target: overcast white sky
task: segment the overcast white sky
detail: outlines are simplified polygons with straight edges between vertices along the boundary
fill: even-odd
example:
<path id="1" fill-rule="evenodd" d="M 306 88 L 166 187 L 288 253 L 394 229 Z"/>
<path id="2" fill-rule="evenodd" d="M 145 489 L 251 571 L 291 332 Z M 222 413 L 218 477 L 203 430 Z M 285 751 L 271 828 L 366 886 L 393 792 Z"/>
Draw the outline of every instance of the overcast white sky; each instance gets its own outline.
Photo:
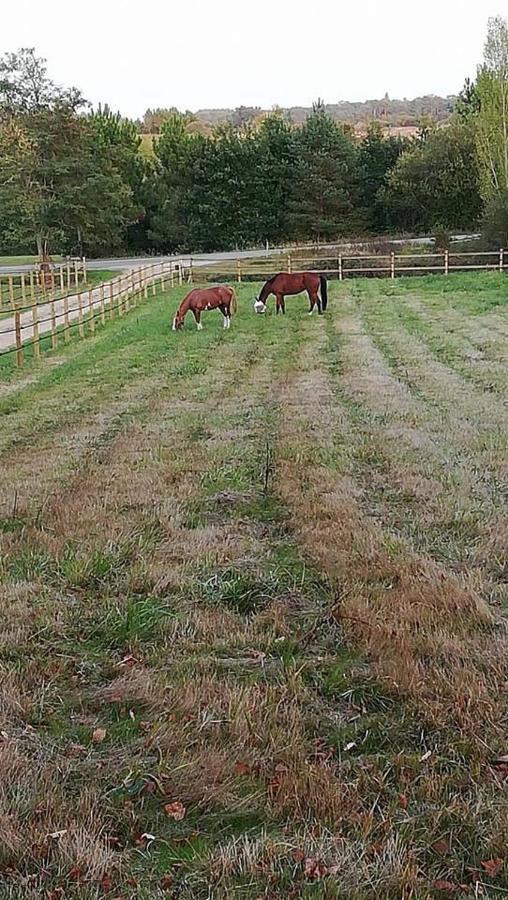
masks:
<path id="1" fill-rule="evenodd" d="M 247 105 L 308 105 L 319 96 L 327 102 L 381 98 L 387 90 L 391 97 L 412 97 L 428 93 L 445 95 L 459 91 L 466 76 L 472 76 L 481 57 L 488 15 L 508 15 L 508 0 L 429 0 L 419 3 L 403 0 L 319 0 L 303 3 L 298 0 L 135 0 L 13 0 L 2 0 L 0 22 L 0 53 L 32 45 L 48 59 L 50 76 L 63 85 L 75 84 L 92 103 L 106 102 L 126 115 L 140 116 L 147 107 L 176 106 L 182 109 Z"/>

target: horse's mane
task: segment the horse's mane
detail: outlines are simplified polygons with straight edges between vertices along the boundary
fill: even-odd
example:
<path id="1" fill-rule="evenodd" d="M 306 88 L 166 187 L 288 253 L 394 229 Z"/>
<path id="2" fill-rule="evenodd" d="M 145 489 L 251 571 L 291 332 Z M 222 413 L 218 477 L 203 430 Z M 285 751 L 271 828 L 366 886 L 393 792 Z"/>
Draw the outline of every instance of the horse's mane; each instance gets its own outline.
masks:
<path id="1" fill-rule="evenodd" d="M 264 288 L 272 287 L 273 283 L 278 276 L 283 273 L 277 273 L 277 274 L 273 276 L 265 283 Z"/>
<path id="2" fill-rule="evenodd" d="M 267 297 L 271 292 L 271 290 L 275 281 L 282 273 L 279 272 L 268 280 L 265 283 L 259 294 L 260 299 Z"/>

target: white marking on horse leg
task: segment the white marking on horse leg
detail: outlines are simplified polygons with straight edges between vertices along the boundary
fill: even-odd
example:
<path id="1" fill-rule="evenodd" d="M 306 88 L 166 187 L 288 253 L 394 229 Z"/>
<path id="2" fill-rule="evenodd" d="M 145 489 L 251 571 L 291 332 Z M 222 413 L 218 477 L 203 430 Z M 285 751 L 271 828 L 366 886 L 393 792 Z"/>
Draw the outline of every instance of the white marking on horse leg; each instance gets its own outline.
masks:
<path id="1" fill-rule="evenodd" d="M 225 315 L 223 315 L 223 328 L 226 329 L 228 328 L 228 317 Z"/>
<path id="2" fill-rule="evenodd" d="M 178 330 L 176 328 L 176 315 L 173 320 L 172 326 L 172 330 L 174 331 Z"/>
<path id="3" fill-rule="evenodd" d="M 231 316 L 228 316 L 227 319 L 227 329 L 229 330 L 231 323 Z"/>
<path id="4" fill-rule="evenodd" d="M 197 325 L 197 329 L 198 331 L 203 329 L 203 326 L 201 322 L 198 322 Z"/>

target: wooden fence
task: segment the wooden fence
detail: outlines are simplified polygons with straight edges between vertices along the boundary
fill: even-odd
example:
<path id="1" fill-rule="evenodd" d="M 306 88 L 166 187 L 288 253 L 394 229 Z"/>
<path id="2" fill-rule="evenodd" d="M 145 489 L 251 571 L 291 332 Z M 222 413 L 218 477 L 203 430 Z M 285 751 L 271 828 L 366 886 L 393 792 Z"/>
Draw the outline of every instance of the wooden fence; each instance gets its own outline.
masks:
<path id="1" fill-rule="evenodd" d="M 0 313 L 6 310 L 14 311 L 16 304 L 20 301 L 23 305 L 36 301 L 42 303 L 62 295 L 73 286 L 77 287 L 86 283 L 87 277 L 86 259 L 82 258 L 59 264 L 52 264 L 48 270 L 42 271 L 35 267 L 30 271 L 8 274 L 0 274 Z"/>
<path id="2" fill-rule="evenodd" d="M 460 271 L 505 271 L 508 267 L 508 254 L 503 250 L 497 251 L 459 252 L 445 250 L 440 252 L 373 254 L 368 255 L 358 254 L 315 255 L 302 255 L 297 252 L 280 253 L 263 257 L 207 261 L 201 257 L 198 265 L 192 267 L 192 259 L 189 264 L 195 281 L 228 280 L 259 280 L 280 271 L 294 272 L 299 271 L 317 271 L 342 280 L 353 276 L 395 278 L 399 275 L 449 274 Z"/>
<path id="3" fill-rule="evenodd" d="M 41 356 L 41 342 L 44 337 L 50 338 L 50 349 L 56 349 L 60 339 L 66 343 L 70 341 L 72 328 L 80 339 L 95 332 L 96 328 L 117 316 L 123 316 L 136 306 L 140 299 L 164 291 L 168 287 L 187 282 L 193 278 L 190 270 L 181 262 L 159 262 L 124 272 L 114 279 L 84 291 L 69 293 L 57 298 L 53 297 L 45 304 L 38 303 L 36 298 L 24 305 L 19 301 L 15 301 L 14 314 L 7 319 L 0 319 L 0 357 L 12 353 L 16 353 L 16 366 L 23 366 L 25 349 L 31 346 L 35 359 Z"/>

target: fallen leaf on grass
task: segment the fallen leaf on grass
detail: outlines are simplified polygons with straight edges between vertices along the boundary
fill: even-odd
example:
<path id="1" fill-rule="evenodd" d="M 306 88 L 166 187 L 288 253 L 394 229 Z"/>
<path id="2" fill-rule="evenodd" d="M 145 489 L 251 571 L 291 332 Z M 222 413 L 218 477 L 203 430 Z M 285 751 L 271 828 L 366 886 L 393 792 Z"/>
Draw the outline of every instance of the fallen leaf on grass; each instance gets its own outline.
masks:
<path id="1" fill-rule="evenodd" d="M 87 753 L 86 747 L 78 743 L 70 743 L 66 748 L 66 756 L 71 757 L 78 757 Z"/>
<path id="2" fill-rule="evenodd" d="M 69 871 L 67 876 L 70 881 L 76 882 L 80 882 L 82 879 L 82 870 L 79 866 L 73 866 Z"/>
<path id="3" fill-rule="evenodd" d="M 160 883 L 161 890 L 167 890 L 172 887 L 174 880 L 173 875 L 167 873 L 162 876 Z"/>
<path id="4" fill-rule="evenodd" d="M 449 853 L 450 849 L 449 841 L 445 839 L 441 839 L 432 844 L 432 847 L 435 852 L 441 855 L 445 855 Z"/>
<path id="5" fill-rule="evenodd" d="M 174 819 L 176 821 L 180 821 L 185 817 L 186 813 L 186 809 L 184 805 L 179 801 L 175 801 L 170 803 L 169 803 L 164 806 L 164 811 L 167 816 Z"/>
<path id="6" fill-rule="evenodd" d="M 307 878 L 314 880 L 318 880 L 324 877 L 328 872 L 328 868 L 323 862 L 316 858 L 312 857 L 308 857 L 304 859 L 304 873 Z"/>
<path id="7" fill-rule="evenodd" d="M 242 762 L 236 762 L 234 766 L 234 770 L 235 774 L 246 775 L 250 774 L 250 767 L 246 763 Z"/>
<path id="8" fill-rule="evenodd" d="M 481 862 L 481 865 L 489 877 L 496 878 L 500 871 L 503 866 L 503 860 L 499 858 L 495 858 L 493 859 Z"/>
<path id="9" fill-rule="evenodd" d="M 93 731 L 92 735 L 92 739 L 93 743 L 100 744 L 105 740 L 107 733 L 106 729 L 99 727 Z"/>
<path id="10" fill-rule="evenodd" d="M 101 887 L 103 891 L 107 892 L 111 891 L 113 886 L 113 882 L 111 877 L 108 873 L 104 873 L 101 879 Z"/>

